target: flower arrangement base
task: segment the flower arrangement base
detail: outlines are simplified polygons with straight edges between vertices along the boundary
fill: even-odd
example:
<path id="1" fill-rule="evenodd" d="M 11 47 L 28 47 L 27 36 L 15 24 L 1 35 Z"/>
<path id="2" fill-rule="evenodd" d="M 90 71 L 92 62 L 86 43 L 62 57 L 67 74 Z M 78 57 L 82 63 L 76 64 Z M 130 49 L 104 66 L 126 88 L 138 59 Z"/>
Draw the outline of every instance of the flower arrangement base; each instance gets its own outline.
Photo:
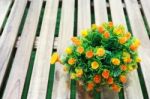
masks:
<path id="1" fill-rule="evenodd" d="M 92 92 L 88 92 L 84 90 L 83 86 L 79 85 L 79 83 L 77 83 L 77 94 L 79 98 L 80 99 L 94 99 L 94 96 Z"/>

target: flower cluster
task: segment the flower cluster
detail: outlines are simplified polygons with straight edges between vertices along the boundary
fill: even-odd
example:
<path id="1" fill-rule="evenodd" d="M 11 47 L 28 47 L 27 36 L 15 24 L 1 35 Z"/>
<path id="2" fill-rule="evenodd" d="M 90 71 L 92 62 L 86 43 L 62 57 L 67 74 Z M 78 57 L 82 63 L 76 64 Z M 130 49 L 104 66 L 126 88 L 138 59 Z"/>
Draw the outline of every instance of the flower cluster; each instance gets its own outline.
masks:
<path id="1" fill-rule="evenodd" d="M 112 22 L 107 22 L 109 23 L 103 23 L 102 25 L 98 26 L 94 24 L 92 25 L 91 29 L 89 29 L 81 31 L 81 35 L 77 37 L 72 37 L 71 40 L 73 44 L 69 46 L 65 49 L 65 52 L 60 59 L 59 57 L 60 56 L 56 53 L 53 54 L 51 60 L 51 64 L 53 64 L 57 61 L 59 61 L 62 63 L 64 67 L 64 71 L 68 72 L 70 76 L 70 78 L 78 81 L 85 89 L 85 90 L 90 91 L 96 90 L 103 86 L 107 86 L 111 89 L 117 92 L 121 91 L 120 90 L 123 86 L 123 84 L 127 82 L 127 73 L 137 68 L 137 63 L 141 61 L 142 60 L 138 57 L 137 50 L 140 44 L 140 41 L 136 38 L 132 36 L 130 32 L 129 31 L 128 33 L 122 25 L 114 26 Z"/>

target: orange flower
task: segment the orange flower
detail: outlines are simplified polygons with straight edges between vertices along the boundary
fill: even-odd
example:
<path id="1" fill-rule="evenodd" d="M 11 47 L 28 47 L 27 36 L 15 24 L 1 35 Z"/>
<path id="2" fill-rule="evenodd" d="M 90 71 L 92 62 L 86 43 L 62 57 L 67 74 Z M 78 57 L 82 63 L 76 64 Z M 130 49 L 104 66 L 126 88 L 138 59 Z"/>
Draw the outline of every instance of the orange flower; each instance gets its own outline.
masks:
<path id="1" fill-rule="evenodd" d="M 109 70 L 105 69 L 104 71 L 103 69 L 102 76 L 103 78 L 108 79 L 110 72 Z"/>
<path id="2" fill-rule="evenodd" d="M 76 37 L 72 37 L 72 39 L 71 39 L 74 44 L 78 46 L 81 45 L 81 41 Z"/>
<path id="3" fill-rule="evenodd" d="M 129 63 L 133 60 L 129 57 L 124 57 L 126 58 L 123 58 L 124 63 Z"/>
<path id="4" fill-rule="evenodd" d="M 104 32 L 104 38 L 108 39 L 109 37 L 110 39 L 110 33 L 108 32 Z"/>
<path id="5" fill-rule="evenodd" d="M 95 83 L 100 83 L 101 82 L 101 78 L 100 75 L 95 75 L 93 80 L 94 80 Z"/>
<path id="6" fill-rule="evenodd" d="M 126 37 L 122 37 L 118 39 L 118 41 L 120 44 L 124 44 L 127 40 L 127 38 Z"/>
<path id="7" fill-rule="evenodd" d="M 113 64 L 114 65 L 119 65 L 120 64 L 120 60 L 117 58 L 112 58 L 111 61 Z"/>
<path id="8" fill-rule="evenodd" d="M 68 64 L 72 65 L 75 64 L 76 60 L 77 59 L 71 58 L 68 60 Z"/>
<path id="9" fill-rule="evenodd" d="M 135 45 L 134 43 L 130 45 L 130 49 L 133 51 L 137 50 L 138 46 L 136 46 L 136 43 Z"/>
<path id="10" fill-rule="evenodd" d="M 109 77 L 107 81 L 108 84 L 113 84 L 113 78 L 111 77 Z"/>
<path id="11" fill-rule="evenodd" d="M 81 54 L 84 52 L 84 48 L 81 46 L 80 46 L 77 48 L 77 52 Z"/>
<path id="12" fill-rule="evenodd" d="M 115 84 L 114 85 L 113 83 L 112 88 L 115 92 L 120 92 L 121 88 L 121 87 Z"/>
<path id="13" fill-rule="evenodd" d="M 95 61 L 91 63 L 92 70 L 93 69 L 97 69 L 99 66 L 98 62 Z"/>
<path id="14" fill-rule="evenodd" d="M 93 90 L 94 87 L 94 83 L 90 82 L 89 84 L 88 82 L 87 89 L 89 91 Z"/>
<path id="15" fill-rule="evenodd" d="M 105 52 L 104 48 L 98 48 L 96 54 L 96 55 L 101 56 L 102 56 L 106 53 Z"/>
<path id="16" fill-rule="evenodd" d="M 103 33 L 104 32 L 104 28 L 101 26 L 99 26 L 98 29 L 99 33 Z"/>
<path id="17" fill-rule="evenodd" d="M 125 65 L 121 65 L 120 67 L 122 71 L 123 71 L 127 70 L 127 66 Z"/>
<path id="18" fill-rule="evenodd" d="M 58 53 L 55 52 L 55 54 L 54 52 L 51 58 L 50 63 L 53 64 L 59 60 L 59 56 Z"/>
<path id="19" fill-rule="evenodd" d="M 93 53 L 92 50 L 90 50 L 86 52 L 86 57 L 88 58 L 92 58 L 93 57 Z"/>
<path id="20" fill-rule="evenodd" d="M 113 27 L 113 22 L 110 22 L 108 23 L 109 27 Z"/>
<path id="21" fill-rule="evenodd" d="M 120 78 L 119 78 L 122 83 L 126 83 L 127 81 L 127 79 L 125 75 L 121 75 Z"/>

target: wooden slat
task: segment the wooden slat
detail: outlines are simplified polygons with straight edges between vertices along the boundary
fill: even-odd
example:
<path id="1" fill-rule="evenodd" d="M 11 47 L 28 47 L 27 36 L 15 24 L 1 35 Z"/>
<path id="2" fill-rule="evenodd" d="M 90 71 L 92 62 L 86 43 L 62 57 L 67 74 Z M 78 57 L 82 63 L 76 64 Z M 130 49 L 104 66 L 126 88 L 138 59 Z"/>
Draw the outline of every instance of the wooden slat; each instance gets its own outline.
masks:
<path id="1" fill-rule="evenodd" d="M 49 59 L 50 61 L 50 56 L 52 52 L 53 46 L 54 37 L 56 22 L 57 13 L 59 0 L 48 0 L 46 4 L 45 11 L 45 13 L 41 30 L 41 33 L 39 39 L 39 43 L 37 47 L 37 51 L 33 68 L 32 76 L 31 78 L 29 90 L 28 94 L 28 98 L 26 99 L 46 99 L 46 95 L 49 75 L 50 66 Z"/>
<path id="2" fill-rule="evenodd" d="M 68 46 L 69 42 L 70 42 L 71 44 L 70 39 L 73 35 L 74 19 L 74 14 L 75 4 L 75 0 L 63 0 L 62 3 L 63 4 L 62 7 L 62 13 L 60 25 L 59 37 L 60 37 L 58 45 L 58 49 L 57 50 L 59 54 L 62 54 L 63 53 L 65 48 Z M 54 82 L 52 94 L 52 99 L 69 99 L 70 95 L 70 90 L 69 86 L 67 73 L 63 71 L 63 66 L 58 63 L 56 63 L 55 68 Z"/>
<path id="3" fill-rule="evenodd" d="M 1 31 L 4 20 L 6 16 L 9 11 L 9 8 L 12 2 L 12 0 L 0 0 L 0 31 Z"/>
<path id="4" fill-rule="evenodd" d="M 86 29 L 91 27 L 91 11 L 90 4 L 90 0 L 78 0 L 78 30 L 77 28 L 78 32 L 78 35 L 80 35 L 81 30 Z M 93 97 L 91 97 L 85 92 L 79 89 L 77 89 L 77 91 L 76 98 L 79 99 L 90 99 Z"/>
<path id="5" fill-rule="evenodd" d="M 135 99 L 141 99 L 143 98 L 140 84 L 138 77 L 137 71 L 135 71 L 133 72 L 128 74 L 128 81 L 129 79 L 128 83 L 128 86 L 126 87 L 124 87 L 124 91 L 125 95 L 135 97 L 137 98 Z M 125 18 L 123 10 L 123 8 L 121 0 L 110 0 L 110 4 L 112 17 L 112 21 L 113 21 L 115 25 L 121 24 L 125 26 L 125 27 L 127 31 L 127 27 Z M 116 5 L 117 3 L 117 7 Z M 136 93 L 136 96 L 135 95 Z"/>
<path id="6" fill-rule="evenodd" d="M 121 24 L 125 26 L 127 30 L 127 28 L 125 18 L 123 10 L 123 8 L 121 0 L 111 0 L 109 1 L 110 3 L 110 7 L 112 16 L 112 20 L 115 25 L 117 25 Z M 116 5 L 117 3 L 117 7 Z"/>
<path id="7" fill-rule="evenodd" d="M 36 37 L 34 43 L 33 48 L 37 49 L 37 48 L 39 45 L 40 41 L 40 37 Z M 56 49 L 58 45 L 58 43 L 59 37 L 55 37 L 53 42 L 54 44 L 53 43 L 53 48 Z M 17 49 L 20 45 L 20 39 L 22 38 L 19 37 L 18 36 L 17 41 L 15 45 L 15 46 Z M 50 43 L 49 47 L 51 45 Z"/>
<path id="8" fill-rule="evenodd" d="M 4 92 L 3 99 L 11 99 L 13 97 L 15 99 L 21 99 L 23 89 L 25 80 L 26 74 L 28 67 L 32 50 L 33 43 L 36 32 L 36 29 L 38 24 L 38 20 L 39 18 L 42 5 L 42 0 L 34 0 L 31 4 L 24 27 L 21 37 L 20 45 L 17 50 L 12 67 L 8 81 Z M 17 13 L 19 13 L 18 11 Z"/>
<path id="9" fill-rule="evenodd" d="M 78 35 L 80 33 L 82 29 L 90 28 L 91 26 L 91 14 L 90 10 L 91 12 L 90 5 L 90 0 L 78 0 Z"/>
<path id="10" fill-rule="evenodd" d="M 150 44 L 149 46 L 150 41 L 145 27 L 144 24 L 140 11 L 139 7 L 138 6 L 137 0 L 125 0 L 126 5 L 127 9 L 127 11 L 129 18 L 133 34 L 141 40 L 141 47 L 139 49 L 139 56 L 142 58 L 141 67 L 144 79 L 148 93 L 150 99 L 150 72 L 149 74 L 150 68 L 150 53 L 149 48 L 150 50 Z M 133 98 L 134 97 L 128 96 L 125 97 L 129 98 Z"/>
<path id="11" fill-rule="evenodd" d="M 150 27 L 150 0 L 140 0 L 142 5 L 142 9 L 143 11 L 149 26 Z M 150 28 L 148 29 L 150 30 Z"/>
<path id="12" fill-rule="evenodd" d="M 99 25 L 104 22 L 107 22 L 108 20 L 107 10 L 106 6 L 107 8 L 106 1 L 107 0 L 94 0 L 94 4 L 95 18 L 95 22 L 98 26 Z"/>
<path id="13" fill-rule="evenodd" d="M 0 38 L 0 87 L 1 87 L 4 75 L 9 61 L 13 48 L 13 46 L 14 46 L 17 34 L 20 22 L 21 22 L 21 17 L 22 19 L 23 14 L 27 1 L 25 0 L 16 0 L 13 7 L 9 17 L 8 20 L 8 21 L 3 32 L 3 33 Z"/>

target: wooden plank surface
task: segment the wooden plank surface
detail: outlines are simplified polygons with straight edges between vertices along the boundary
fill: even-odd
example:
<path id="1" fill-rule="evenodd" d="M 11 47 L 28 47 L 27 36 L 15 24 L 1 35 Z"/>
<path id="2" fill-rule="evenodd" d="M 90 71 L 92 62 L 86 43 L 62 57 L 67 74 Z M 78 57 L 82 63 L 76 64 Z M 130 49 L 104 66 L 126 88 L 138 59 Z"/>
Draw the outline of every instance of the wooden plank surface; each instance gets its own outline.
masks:
<path id="1" fill-rule="evenodd" d="M 130 72 L 132 73 L 128 74 L 128 80 L 129 80 L 128 82 L 128 86 L 124 87 L 124 93 L 126 96 L 137 97 L 135 98 L 138 99 L 143 99 L 141 88 L 138 76 L 137 71 L 133 71 L 135 72 Z M 112 20 L 115 25 L 121 24 L 125 26 L 125 27 L 127 31 L 127 26 L 123 10 L 123 8 L 121 0 L 110 0 L 110 5 L 112 17 Z M 116 5 L 117 3 L 117 7 Z M 136 93 L 136 96 L 135 95 Z"/>
<path id="2" fill-rule="evenodd" d="M 95 22 L 98 26 L 99 25 L 104 22 L 107 22 L 108 20 L 107 10 L 106 6 L 107 8 L 106 4 L 106 0 L 94 0 L 94 4 L 95 18 Z"/>
<path id="3" fill-rule="evenodd" d="M 81 31 L 81 30 L 86 29 L 91 27 L 91 11 L 90 4 L 90 0 L 78 0 L 78 24 L 77 22 L 78 26 L 77 28 L 78 34 L 79 36 Z M 92 99 L 92 97 L 91 97 L 87 94 L 88 93 L 79 89 L 77 89 L 76 96 L 77 99 Z"/>
<path id="4" fill-rule="evenodd" d="M 149 28 L 150 26 L 150 0 L 139 0 L 141 1 L 142 9 L 146 18 L 147 23 L 148 21 Z M 150 28 L 149 29 L 150 31 Z"/>
<path id="5" fill-rule="evenodd" d="M 12 2 L 12 0 L 0 0 L 0 31 L 1 31 L 3 23 L 8 12 L 9 12 L 9 8 Z"/>
<path id="6" fill-rule="evenodd" d="M 30 84 L 28 95 L 28 98 L 26 99 L 46 99 L 46 95 L 48 82 L 50 66 L 49 59 L 50 61 L 50 56 L 52 53 L 54 38 L 55 29 L 56 23 L 57 12 L 58 8 L 59 0 L 48 0 L 46 4 L 44 18 L 43 17 L 43 22 L 41 30 L 41 33 L 39 39 L 39 43 L 37 47 L 37 50 L 34 64 L 33 69 L 32 75 L 31 79 Z"/>
<path id="7" fill-rule="evenodd" d="M 21 37 L 20 45 L 17 50 L 12 67 L 5 90 L 3 95 L 3 99 L 11 99 L 13 96 L 13 99 L 21 99 L 23 89 L 26 76 L 26 74 L 28 67 L 32 50 L 33 42 L 34 42 L 34 38 L 35 36 L 39 18 L 42 5 L 42 0 L 34 0 L 31 4 L 24 27 Z M 17 13 L 19 13 L 18 11 Z"/>
<path id="8" fill-rule="evenodd" d="M 27 2 L 26 0 L 16 0 L 13 7 L 7 22 L 4 30 L 0 38 L 0 87 L 1 87 L 3 79 L 3 78 L 5 74 L 6 69 L 11 55 L 15 42 L 18 31 L 19 26 L 21 21 L 21 19 L 23 15 L 24 10 Z"/>
<path id="9" fill-rule="evenodd" d="M 81 31 L 82 30 L 88 28 L 92 27 L 91 26 L 91 13 L 90 4 L 90 0 L 78 0 L 78 24 L 76 25 L 78 25 L 77 29 L 78 27 L 78 33 L 77 31 L 78 35 Z"/>
<path id="10" fill-rule="evenodd" d="M 68 46 L 69 42 L 71 43 L 70 39 L 73 35 L 74 19 L 75 0 L 63 0 L 62 3 L 62 13 L 60 25 L 59 37 L 61 38 L 59 40 L 57 52 L 60 54 L 62 54 L 63 53 L 65 48 Z M 52 99 L 69 99 L 70 95 L 70 90 L 68 81 L 69 77 L 68 77 L 66 72 L 63 71 L 63 66 L 58 63 L 56 63 L 55 66 L 55 70 L 54 79 L 52 95 Z"/>
<path id="11" fill-rule="evenodd" d="M 150 68 L 150 53 L 149 48 L 150 50 L 150 44 L 149 46 L 150 41 L 145 27 L 144 24 L 140 11 L 139 7 L 138 6 L 137 0 L 125 0 L 126 5 L 127 9 L 127 11 L 129 18 L 133 34 L 141 40 L 141 45 L 139 49 L 139 55 L 142 59 L 142 62 L 139 64 L 141 64 L 141 68 L 143 75 L 146 87 L 148 92 L 149 97 L 150 99 L 150 72 L 149 74 Z M 129 96 L 128 96 L 127 98 L 134 98 Z"/>

